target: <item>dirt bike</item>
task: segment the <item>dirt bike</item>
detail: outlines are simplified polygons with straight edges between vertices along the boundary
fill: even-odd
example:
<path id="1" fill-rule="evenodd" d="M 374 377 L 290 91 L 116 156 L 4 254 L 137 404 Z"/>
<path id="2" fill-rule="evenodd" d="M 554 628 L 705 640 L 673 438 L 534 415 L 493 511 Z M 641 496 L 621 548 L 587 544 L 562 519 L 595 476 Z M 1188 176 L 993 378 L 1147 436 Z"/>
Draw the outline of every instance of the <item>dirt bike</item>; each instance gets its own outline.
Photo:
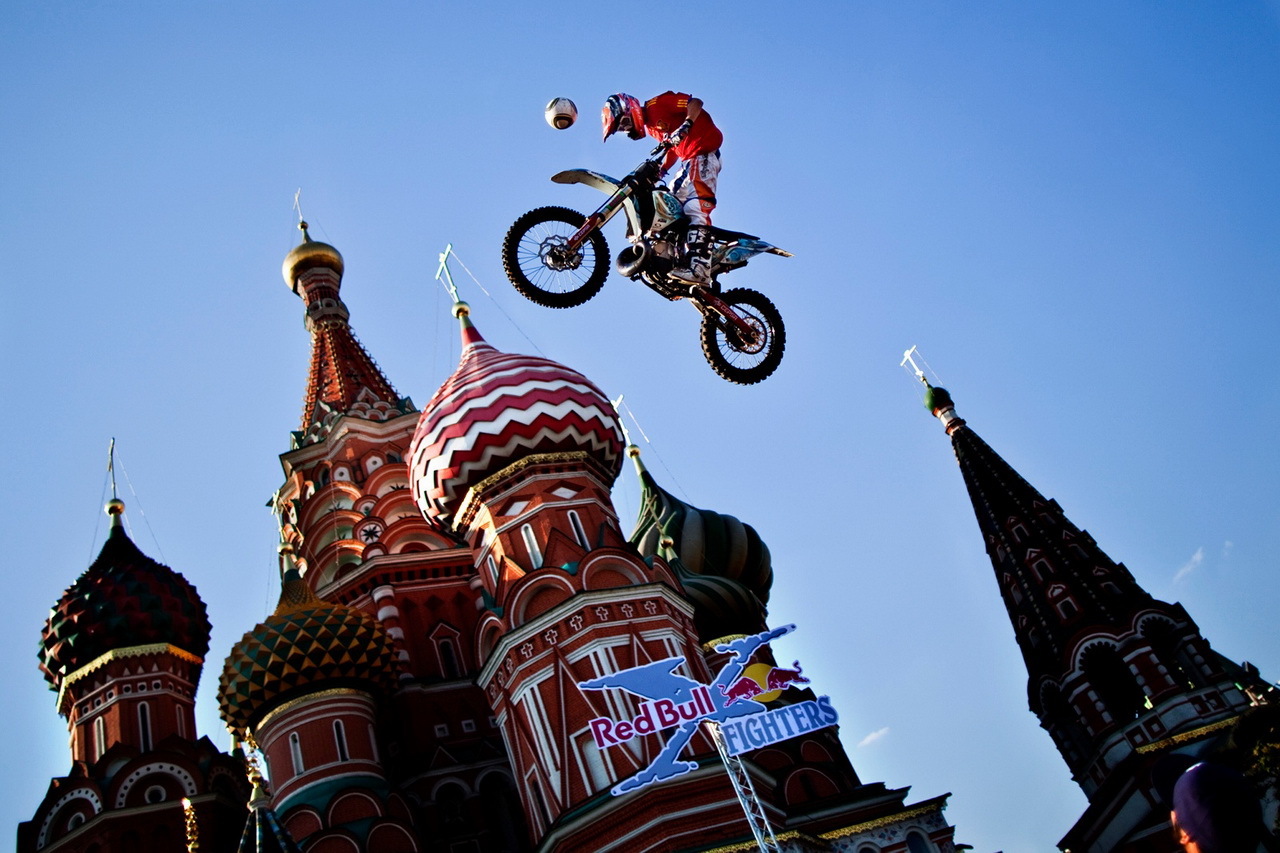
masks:
<path id="1" fill-rule="evenodd" d="M 661 163 L 668 149 L 679 143 L 687 124 L 661 142 L 636 169 L 620 180 L 593 171 L 576 169 L 555 174 L 551 180 L 563 184 L 581 183 L 610 196 L 590 217 L 564 207 L 541 207 L 519 217 L 507 232 L 502 249 L 504 270 L 517 291 L 540 306 L 565 309 L 585 303 L 600 291 L 607 278 L 609 251 L 601 228 L 620 211 L 626 211 L 628 246 L 616 257 L 616 270 L 625 277 L 640 281 L 670 301 L 687 299 L 702 313 L 701 340 L 704 355 L 717 375 L 737 384 L 754 384 L 768 377 L 778 366 L 785 350 L 785 329 L 780 314 L 769 299 L 754 290 L 739 288 L 720 292 L 719 276 L 744 266 L 756 254 L 769 253 L 791 258 L 792 254 L 745 233 L 710 227 L 710 276 L 704 285 L 692 285 L 668 275 L 681 257 L 689 225 L 680 203 L 660 179 Z"/>

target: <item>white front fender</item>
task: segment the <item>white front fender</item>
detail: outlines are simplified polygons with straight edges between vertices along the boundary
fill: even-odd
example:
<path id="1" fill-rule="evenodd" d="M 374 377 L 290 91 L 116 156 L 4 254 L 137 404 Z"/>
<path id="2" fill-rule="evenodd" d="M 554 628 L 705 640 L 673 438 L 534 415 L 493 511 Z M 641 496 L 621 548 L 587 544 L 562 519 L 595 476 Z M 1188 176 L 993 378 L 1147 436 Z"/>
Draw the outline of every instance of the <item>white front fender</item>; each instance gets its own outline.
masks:
<path id="1" fill-rule="evenodd" d="M 620 182 L 613 178 L 604 174 L 584 169 L 573 169 L 559 172 L 550 179 L 554 182 L 564 184 L 580 183 L 598 190 L 606 194 L 612 194 L 620 187 Z"/>

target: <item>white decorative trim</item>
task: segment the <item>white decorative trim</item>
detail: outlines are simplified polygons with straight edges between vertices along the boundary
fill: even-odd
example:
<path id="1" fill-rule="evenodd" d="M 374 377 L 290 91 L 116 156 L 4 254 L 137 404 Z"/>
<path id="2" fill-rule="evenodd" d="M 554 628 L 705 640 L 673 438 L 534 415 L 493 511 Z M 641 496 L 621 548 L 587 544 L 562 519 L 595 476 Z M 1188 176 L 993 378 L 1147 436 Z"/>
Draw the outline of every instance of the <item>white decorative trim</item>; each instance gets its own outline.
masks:
<path id="1" fill-rule="evenodd" d="M 69 791 L 56 801 L 47 814 L 39 831 L 36 844 L 37 849 L 43 848 L 47 841 L 52 822 L 65 805 L 75 799 L 84 799 L 90 802 L 95 816 L 102 812 L 102 803 L 98 794 L 91 789 L 81 787 Z"/>
<path id="2" fill-rule="evenodd" d="M 116 796 L 114 808 L 124 808 L 127 794 L 139 780 L 152 773 L 167 774 L 177 779 L 182 783 L 185 794 L 189 797 L 194 797 L 197 793 L 195 778 L 185 769 L 175 764 L 168 762 L 152 762 L 133 771 L 122 783 Z"/>

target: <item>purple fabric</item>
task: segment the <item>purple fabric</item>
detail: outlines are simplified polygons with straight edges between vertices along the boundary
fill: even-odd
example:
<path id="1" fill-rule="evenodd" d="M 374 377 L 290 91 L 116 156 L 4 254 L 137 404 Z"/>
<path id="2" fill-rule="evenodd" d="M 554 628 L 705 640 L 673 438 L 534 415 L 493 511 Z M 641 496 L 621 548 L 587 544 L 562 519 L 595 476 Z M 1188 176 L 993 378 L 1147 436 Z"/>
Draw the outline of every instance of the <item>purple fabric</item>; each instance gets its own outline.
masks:
<path id="1" fill-rule="evenodd" d="M 1203 762 L 1191 766 L 1178 780 L 1174 788 L 1173 805 L 1178 823 L 1204 853 L 1254 853 L 1261 838 L 1261 810 L 1257 793 L 1240 773 L 1224 766 Z"/>

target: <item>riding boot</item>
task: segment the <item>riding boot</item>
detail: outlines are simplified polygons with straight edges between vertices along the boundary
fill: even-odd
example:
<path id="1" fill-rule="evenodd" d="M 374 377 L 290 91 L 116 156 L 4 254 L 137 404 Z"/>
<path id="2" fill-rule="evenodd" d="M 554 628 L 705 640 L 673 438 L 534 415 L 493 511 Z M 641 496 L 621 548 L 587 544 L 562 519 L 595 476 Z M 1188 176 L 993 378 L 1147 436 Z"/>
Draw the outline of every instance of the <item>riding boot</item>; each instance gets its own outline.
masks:
<path id="1" fill-rule="evenodd" d="M 700 226 L 694 226 L 689 229 L 682 263 L 671 270 L 670 274 L 672 278 L 690 285 L 708 285 L 710 281 L 710 235 L 707 228 Z"/>

